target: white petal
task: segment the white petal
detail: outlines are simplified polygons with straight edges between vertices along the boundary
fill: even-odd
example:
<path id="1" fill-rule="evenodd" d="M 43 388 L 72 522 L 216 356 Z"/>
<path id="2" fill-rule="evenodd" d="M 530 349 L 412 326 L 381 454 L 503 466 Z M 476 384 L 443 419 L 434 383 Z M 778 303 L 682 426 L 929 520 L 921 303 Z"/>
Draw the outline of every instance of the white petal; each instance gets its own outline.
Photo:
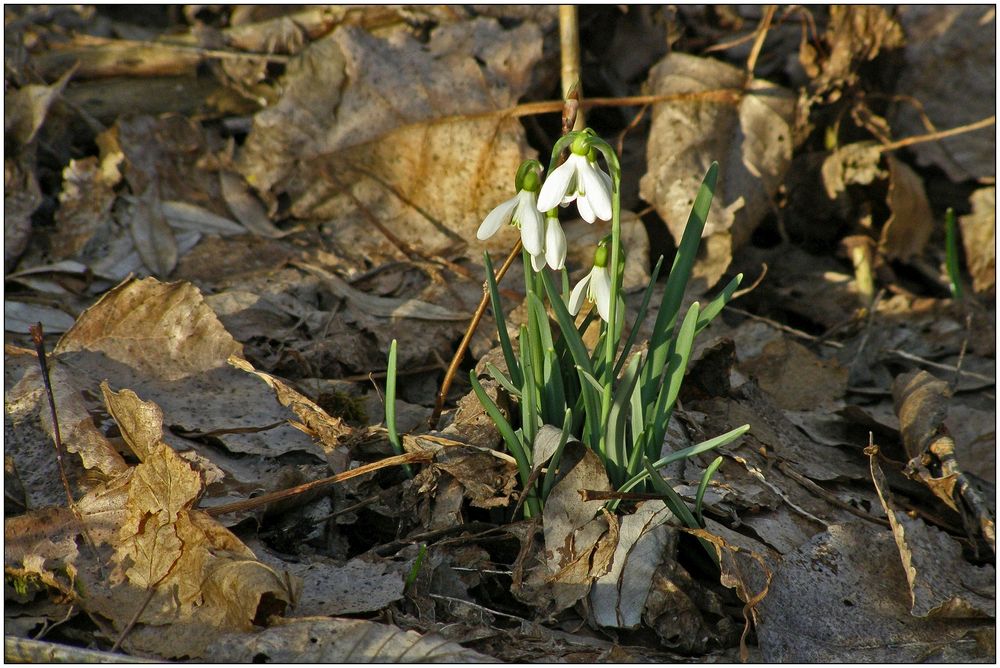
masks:
<path id="1" fill-rule="evenodd" d="M 596 220 L 596 216 L 587 198 L 585 197 L 579 197 L 576 201 L 578 210 L 580 214 L 581 218 L 592 224 Z"/>
<path id="2" fill-rule="evenodd" d="M 544 220 L 542 215 L 536 207 L 534 194 L 523 191 L 519 194 L 519 201 L 515 215 L 515 218 L 521 227 L 521 237 L 524 248 L 532 256 L 542 254 L 544 249 Z"/>
<path id="3" fill-rule="evenodd" d="M 594 267 L 591 273 L 592 277 L 590 291 L 597 306 L 601 318 L 606 322 L 610 322 L 610 308 L 611 286 L 610 275 L 606 268 L 600 267 Z"/>
<path id="4" fill-rule="evenodd" d="M 531 255 L 531 265 L 535 272 L 541 272 L 545 265 L 545 260 L 543 255 L 539 254 L 540 255 Z"/>
<path id="5" fill-rule="evenodd" d="M 574 287 L 570 295 L 569 301 L 567 306 L 569 311 L 572 315 L 578 314 L 588 292 L 588 288 L 591 281 L 591 274 L 588 274 Z"/>
<path id="6" fill-rule="evenodd" d="M 574 180 L 576 173 L 576 163 L 568 160 L 553 171 L 545 180 L 539 193 L 537 206 L 539 211 L 546 212 L 558 205 L 566 194 L 569 187 Z"/>
<path id="7" fill-rule="evenodd" d="M 497 232 L 502 225 L 510 223 L 515 209 L 519 201 L 517 195 L 515 197 L 503 202 L 491 211 L 487 216 L 477 231 L 477 238 L 481 240 L 485 240 Z"/>
<path id="8" fill-rule="evenodd" d="M 587 201 L 594 213 L 602 220 L 610 220 L 612 217 L 611 190 L 606 182 L 600 176 L 601 172 L 595 163 L 587 163 L 586 167 L 579 170 Z"/>
<path id="9" fill-rule="evenodd" d="M 550 267 L 555 270 L 562 269 L 565 265 L 565 260 L 567 249 L 567 244 L 565 234 L 558 219 L 548 219 L 547 222 L 545 246 L 545 257 Z"/>

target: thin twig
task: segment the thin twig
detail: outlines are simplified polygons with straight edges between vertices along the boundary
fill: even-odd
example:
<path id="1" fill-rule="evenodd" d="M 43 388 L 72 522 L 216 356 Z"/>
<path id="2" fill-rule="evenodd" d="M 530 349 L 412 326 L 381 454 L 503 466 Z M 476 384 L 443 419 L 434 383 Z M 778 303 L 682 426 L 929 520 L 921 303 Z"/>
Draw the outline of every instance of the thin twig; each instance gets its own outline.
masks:
<path id="1" fill-rule="evenodd" d="M 42 380 L 48 402 L 53 430 L 53 436 L 57 462 L 60 475 L 67 498 L 69 507 L 73 509 L 77 516 L 76 506 L 65 469 L 62 454 L 63 447 L 53 392 L 51 386 L 43 335 L 42 323 L 40 322 L 29 327 L 41 372 Z"/>
<path id="2" fill-rule="evenodd" d="M 148 606 L 156 592 L 156 583 L 149 587 L 147 594 L 141 605 L 119 635 L 110 651 L 114 653 L 118 651 L 123 641 L 127 635 L 132 629 L 138 621 L 141 615 Z"/>
<path id="3" fill-rule="evenodd" d="M 484 293 L 459 346 L 446 372 L 436 399 L 434 409 L 428 421 L 430 428 L 435 429 L 440 418 L 448 392 L 467 349 L 490 300 L 489 292 L 484 289 Z M 522 243 L 519 237 L 504 263 L 495 274 L 495 280 L 498 284 L 522 250 Z"/>
<path id="4" fill-rule="evenodd" d="M 916 144 L 935 141 L 953 136 L 962 134 L 984 128 L 995 124 L 996 120 L 996 116 L 994 115 L 973 123 L 941 131 L 909 137 L 880 146 L 879 151 L 883 153 Z"/>
<path id="5" fill-rule="evenodd" d="M 242 501 L 200 509 L 211 517 L 230 513 L 250 510 L 276 502 L 285 500 L 309 492 L 313 492 L 358 476 L 391 466 L 431 460 L 434 456 L 434 452 L 412 452 L 390 457 L 343 472 L 332 476 L 263 495 Z"/>
<path id="6" fill-rule="evenodd" d="M 755 40 L 748 57 L 746 66 L 747 72 L 747 85 L 753 80 L 756 63 L 760 54 L 774 15 L 776 10 L 776 5 L 769 5 L 765 7 L 764 14 L 756 31 L 756 35 Z"/>

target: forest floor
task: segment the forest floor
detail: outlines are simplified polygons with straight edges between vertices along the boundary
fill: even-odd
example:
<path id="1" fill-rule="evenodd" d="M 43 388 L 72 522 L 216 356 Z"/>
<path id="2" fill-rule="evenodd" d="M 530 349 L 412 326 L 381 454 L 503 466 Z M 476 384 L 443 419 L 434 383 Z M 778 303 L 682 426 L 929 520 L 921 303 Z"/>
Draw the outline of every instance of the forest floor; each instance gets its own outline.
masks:
<path id="1" fill-rule="evenodd" d="M 227 662 L 737 662 L 995 662 L 996 357 L 995 298 L 995 7 L 718 7 L 588 6 L 579 8 L 581 115 L 620 155 L 625 305 L 631 323 L 659 256 L 669 268 L 703 174 L 717 160 L 720 182 L 682 309 L 714 297 L 739 272 L 745 277 L 736 298 L 699 334 L 663 447 L 665 455 L 748 424 L 745 436 L 660 471 L 679 497 L 703 511 L 699 530 L 683 525 L 657 497 L 626 497 L 614 514 L 587 495 L 615 493 L 587 448 L 570 445 L 542 514 L 525 520 L 517 466 L 469 384 L 475 369 L 498 403 L 516 411 L 518 401 L 490 379 L 485 362 L 501 360 L 495 317 L 487 309 L 431 429 L 435 400 L 484 291 L 484 250 L 498 267 L 519 238 L 513 226 L 482 242 L 475 234 L 487 213 L 510 196 L 518 164 L 532 156 L 544 164 L 562 130 L 558 7 L 254 7 L 145 5 L 5 7 L 5 659 L 43 661 L 139 659 Z M 570 280 L 584 276 L 608 223 L 588 224 L 564 208 Z M 519 258 L 499 285 L 506 324 L 514 338 L 528 313 Z M 387 355 L 397 341 L 395 415 L 404 454 L 395 452 L 385 421 Z M 656 320 L 653 307 L 637 329 L 640 351 Z M 698 484 L 717 456 L 722 460 L 702 497 Z M 650 292 L 655 306 L 664 295 L 664 271 Z"/>

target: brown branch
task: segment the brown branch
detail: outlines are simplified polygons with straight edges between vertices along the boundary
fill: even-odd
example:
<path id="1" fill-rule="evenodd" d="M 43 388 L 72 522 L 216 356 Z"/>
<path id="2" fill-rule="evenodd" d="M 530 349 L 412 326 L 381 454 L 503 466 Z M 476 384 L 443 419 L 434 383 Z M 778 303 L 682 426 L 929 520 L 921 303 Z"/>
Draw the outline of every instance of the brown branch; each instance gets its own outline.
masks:
<path id="1" fill-rule="evenodd" d="M 426 462 L 433 458 L 434 452 L 422 451 L 397 455 L 331 476 L 249 499 L 224 505 L 200 509 L 213 518 L 225 514 L 250 510 L 307 493 L 317 491 L 352 478 L 376 471 L 386 467 L 417 462 Z"/>
<path id="2" fill-rule="evenodd" d="M 994 115 L 973 123 L 941 131 L 920 135 L 910 137 L 886 144 L 880 147 L 880 152 L 886 152 L 909 146 L 916 144 L 935 141 L 962 134 L 984 128 L 995 124 L 996 120 L 996 116 Z"/>
<path id="3" fill-rule="evenodd" d="M 440 418 L 448 392 L 467 349 L 490 300 L 489 293 L 484 288 L 484 294 L 470 321 L 464 336 L 458 347 L 447 370 L 435 402 L 435 407 L 428 421 L 430 428 L 435 429 Z M 495 280 L 498 284 L 507 272 L 522 248 L 522 241 L 518 239 L 504 263 L 495 274 Z"/>

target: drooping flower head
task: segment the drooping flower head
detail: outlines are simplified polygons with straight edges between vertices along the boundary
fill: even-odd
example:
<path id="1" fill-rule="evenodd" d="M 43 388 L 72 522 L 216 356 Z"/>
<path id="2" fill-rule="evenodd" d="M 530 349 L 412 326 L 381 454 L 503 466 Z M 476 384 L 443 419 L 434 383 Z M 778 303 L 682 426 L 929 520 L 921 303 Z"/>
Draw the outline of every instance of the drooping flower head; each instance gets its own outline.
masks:
<path id="1" fill-rule="evenodd" d="M 537 205 L 537 198 L 541 185 L 541 165 L 535 160 L 526 160 L 520 167 L 515 178 L 516 196 L 500 204 L 489 213 L 477 231 L 477 239 L 484 240 L 492 236 L 505 224 L 512 224 L 520 228 L 522 243 L 525 249 L 532 257 L 541 256 L 544 251 L 545 233 L 545 223 Z"/>
<path id="2" fill-rule="evenodd" d="M 592 224 L 596 219 L 607 220 L 612 219 L 612 178 L 598 166 L 590 135 L 579 132 L 570 146 L 570 155 L 564 163 L 552 171 L 542 187 L 538 197 L 538 210 L 547 211 L 558 205 L 567 205 L 576 200 L 580 216 Z"/>
<path id="3" fill-rule="evenodd" d="M 607 265 L 610 257 L 610 251 L 607 246 L 607 239 L 603 239 L 598 245 L 594 255 L 594 264 L 591 272 L 574 287 L 569 297 L 568 309 L 571 314 L 576 315 L 580 311 L 585 297 L 596 305 L 601 318 L 606 322 L 610 322 L 611 284 L 611 276 Z"/>

